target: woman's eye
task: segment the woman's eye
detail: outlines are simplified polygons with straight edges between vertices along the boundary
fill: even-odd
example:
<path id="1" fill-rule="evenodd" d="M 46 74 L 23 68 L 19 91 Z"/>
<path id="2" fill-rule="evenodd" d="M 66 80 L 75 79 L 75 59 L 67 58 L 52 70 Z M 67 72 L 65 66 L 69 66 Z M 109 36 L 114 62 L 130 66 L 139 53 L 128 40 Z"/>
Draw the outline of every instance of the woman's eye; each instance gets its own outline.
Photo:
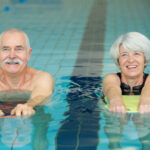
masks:
<path id="1" fill-rule="evenodd" d="M 135 51 L 134 55 L 140 55 L 140 53 L 136 52 Z"/>
<path id="2" fill-rule="evenodd" d="M 120 55 L 122 56 L 127 56 L 127 54 L 125 53 L 123 54 Z"/>

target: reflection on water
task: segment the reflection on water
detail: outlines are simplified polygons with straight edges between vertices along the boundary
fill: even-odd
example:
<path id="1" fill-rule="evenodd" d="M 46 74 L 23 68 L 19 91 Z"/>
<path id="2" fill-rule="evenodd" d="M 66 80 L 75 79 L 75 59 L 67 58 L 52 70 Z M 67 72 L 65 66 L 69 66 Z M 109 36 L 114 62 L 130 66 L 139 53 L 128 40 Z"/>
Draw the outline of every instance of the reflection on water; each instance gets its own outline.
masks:
<path id="1" fill-rule="evenodd" d="M 44 107 L 40 106 L 36 108 L 36 114 L 30 117 L 23 117 L 5 118 L 1 118 L 0 121 L 0 138 L 1 136 L 0 143 L 0 150 L 1 148 L 3 149 L 8 147 L 13 148 L 19 147 L 22 148 L 30 150 L 34 149 L 45 150 L 45 149 L 48 145 L 48 141 L 47 136 L 48 125 L 52 119 L 50 114 L 45 113 L 43 108 Z"/>
<path id="2" fill-rule="evenodd" d="M 30 98 L 31 92 L 32 91 L 26 90 L 9 90 L 5 91 L 0 91 L 0 101 L 3 102 L 13 102 L 26 101 Z"/>
<path id="3" fill-rule="evenodd" d="M 105 105 L 100 98 L 102 95 L 102 79 L 104 78 L 98 77 L 80 77 L 72 76 L 69 80 L 69 86 L 63 92 L 67 93 L 65 100 L 67 101 L 69 110 L 64 113 L 65 117 L 61 122 L 61 126 L 57 132 L 56 141 L 56 150 L 81 150 L 79 149 L 86 150 L 118 150 L 138 150 L 142 149 L 145 150 L 149 150 L 150 144 L 150 115 L 141 115 L 138 113 L 122 114 L 112 113 L 108 111 L 105 107 Z M 61 97 L 61 93 L 58 97 Z"/>
<path id="4" fill-rule="evenodd" d="M 1 135 L 1 142 L 9 147 L 13 146 L 14 147 L 21 147 L 25 145 L 30 143 L 31 142 L 31 138 L 32 128 L 31 120 L 27 118 L 10 118 L 8 119 L 0 119 L 1 133 L 0 131 Z"/>
<path id="5" fill-rule="evenodd" d="M 112 113 L 105 109 L 104 103 L 103 103 L 101 99 L 99 105 L 103 115 L 102 115 L 100 123 L 103 123 L 103 130 L 107 140 L 102 140 L 101 146 L 103 144 L 107 144 L 107 148 L 104 149 L 113 150 L 119 150 L 123 149 L 134 150 L 142 149 L 143 150 L 149 150 L 150 144 L 150 115 L 148 114 L 130 113 L 124 114 Z M 101 137 L 103 136 L 101 133 Z"/>
<path id="6" fill-rule="evenodd" d="M 0 149 L 8 148 L 9 147 L 14 148 L 18 147 L 30 150 L 34 149 L 45 150 L 45 149 L 48 145 L 48 141 L 47 136 L 48 125 L 52 119 L 50 114 L 44 112 L 44 110 L 42 106 L 40 106 L 36 108 L 36 114 L 30 117 L 22 117 L 4 118 L 0 118 Z"/>
<path id="7" fill-rule="evenodd" d="M 149 150 L 150 144 L 150 114 L 140 115 L 139 113 L 125 114 L 110 113 L 105 107 L 105 105 L 100 98 L 101 97 L 102 83 L 102 78 L 98 77 L 74 77 L 66 77 L 62 78 L 59 82 L 57 80 L 56 88 L 52 96 L 52 101 L 46 106 L 40 106 L 36 107 L 36 114 L 32 116 L 28 117 L 15 118 L 0 118 L 0 149 L 15 149 L 40 150 L 44 150 L 48 149 L 53 150 L 81 150 L 104 150 Z M 0 93 L 1 97 L 1 103 L 8 99 L 11 103 L 11 96 L 13 102 L 17 101 L 22 101 L 30 98 L 31 92 L 27 91 L 23 93 L 23 91 L 17 91 L 13 91 L 9 93 L 5 91 Z M 23 98 L 20 97 L 24 94 Z M 62 115 L 64 112 L 64 116 Z"/>
<path id="8" fill-rule="evenodd" d="M 69 110 L 65 113 L 66 118 L 61 122 L 61 126 L 58 131 L 56 139 L 56 150 L 77 150 L 81 149 L 86 150 L 96 150 L 99 141 L 98 132 L 100 128 L 99 123 L 99 117 L 100 119 L 99 113 L 101 112 L 96 111 L 97 107 L 98 99 L 98 97 L 95 91 L 97 91 L 96 89 L 100 87 L 101 79 L 100 77 L 80 77 L 72 76 L 70 79 L 69 90 L 67 95 L 66 100 L 68 103 Z"/>
<path id="9" fill-rule="evenodd" d="M 2 110 L 4 112 L 5 116 L 10 115 L 11 110 L 19 103 L 22 104 L 26 102 L 28 100 L 29 100 L 31 93 L 31 91 L 23 90 L 11 90 L 7 91 L 0 91 L 0 110 Z"/>
<path id="10" fill-rule="evenodd" d="M 32 150 L 34 149 L 41 150 L 45 150 L 45 149 L 48 145 L 47 133 L 48 129 L 48 125 L 52 119 L 50 114 L 46 112 L 45 111 L 44 106 L 37 106 L 39 107 L 35 107 L 36 112 L 35 115 L 28 117 L 22 117 L 4 118 L 0 118 L 0 149 L 6 149 L 11 148 L 11 149 L 15 148 Z M 2 91 L 4 92 L 0 92 L 0 104 L 2 108 L 6 111 L 6 109 L 10 112 L 13 107 L 18 103 L 24 102 L 30 98 L 31 92 L 29 91 Z M 9 104 L 8 107 L 4 105 Z"/>

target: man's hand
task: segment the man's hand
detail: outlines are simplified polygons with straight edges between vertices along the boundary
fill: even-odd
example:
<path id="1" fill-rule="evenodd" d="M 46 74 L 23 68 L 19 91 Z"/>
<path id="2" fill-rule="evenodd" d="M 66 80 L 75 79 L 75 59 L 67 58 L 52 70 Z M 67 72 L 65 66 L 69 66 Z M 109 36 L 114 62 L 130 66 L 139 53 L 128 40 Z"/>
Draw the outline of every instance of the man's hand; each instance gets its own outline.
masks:
<path id="1" fill-rule="evenodd" d="M 27 116 L 31 115 L 35 113 L 35 111 L 32 107 L 27 104 L 19 104 L 11 111 L 11 115 L 15 115 L 19 117 L 22 116 Z"/>
<path id="2" fill-rule="evenodd" d="M 0 116 L 3 116 L 4 114 L 2 110 L 0 110 Z"/>

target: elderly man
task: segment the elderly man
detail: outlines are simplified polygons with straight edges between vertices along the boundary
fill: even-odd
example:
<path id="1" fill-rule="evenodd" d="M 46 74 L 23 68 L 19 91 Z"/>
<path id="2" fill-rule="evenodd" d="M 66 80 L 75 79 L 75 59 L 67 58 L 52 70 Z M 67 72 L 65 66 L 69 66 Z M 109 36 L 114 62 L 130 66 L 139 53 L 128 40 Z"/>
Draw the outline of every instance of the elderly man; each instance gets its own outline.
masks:
<path id="1" fill-rule="evenodd" d="M 0 73 L 0 90 L 1 92 L 5 91 L 10 92 L 18 90 L 27 91 L 31 91 L 31 94 L 30 99 L 23 104 L 19 103 L 11 110 L 11 115 L 21 116 L 34 114 L 35 112 L 34 107 L 42 102 L 48 97 L 52 94 L 53 86 L 53 80 L 50 74 L 46 72 L 40 71 L 26 65 L 30 58 L 32 50 L 30 46 L 29 40 L 27 36 L 23 31 L 16 29 L 9 29 L 5 31 L 0 35 L 0 66 L 1 64 Z M 0 115 L 4 115 L 4 114 L 3 110 L 0 110 Z"/>

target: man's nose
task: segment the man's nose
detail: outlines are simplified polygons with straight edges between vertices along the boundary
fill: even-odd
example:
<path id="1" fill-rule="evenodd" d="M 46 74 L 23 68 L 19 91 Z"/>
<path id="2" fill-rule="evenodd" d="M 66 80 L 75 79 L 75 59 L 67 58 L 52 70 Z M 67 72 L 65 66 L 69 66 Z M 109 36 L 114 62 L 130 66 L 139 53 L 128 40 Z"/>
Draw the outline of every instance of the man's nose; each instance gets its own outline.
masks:
<path id="1" fill-rule="evenodd" d="M 15 51 L 13 50 L 11 50 L 9 56 L 11 58 L 15 58 Z"/>

